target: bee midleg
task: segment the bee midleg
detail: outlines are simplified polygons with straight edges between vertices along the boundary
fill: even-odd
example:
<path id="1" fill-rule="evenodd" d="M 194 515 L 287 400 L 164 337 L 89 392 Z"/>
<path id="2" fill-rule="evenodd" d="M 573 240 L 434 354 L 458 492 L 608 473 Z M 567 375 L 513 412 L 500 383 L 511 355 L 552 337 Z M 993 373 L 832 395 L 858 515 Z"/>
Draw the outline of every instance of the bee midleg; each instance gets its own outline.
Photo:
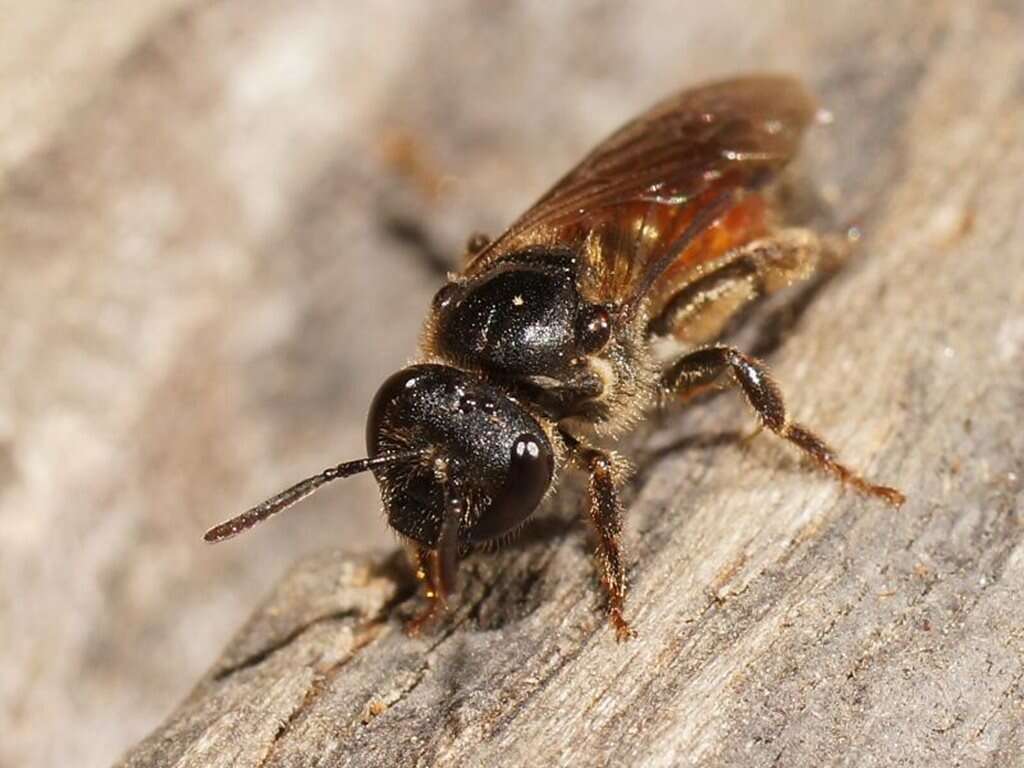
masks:
<path id="1" fill-rule="evenodd" d="M 472 232 L 467 239 L 465 250 L 461 258 L 461 267 L 465 268 L 492 242 L 492 238 L 487 234 L 480 232 Z"/>
<path id="2" fill-rule="evenodd" d="M 596 555 L 608 601 L 608 614 L 619 641 L 630 639 L 636 635 L 624 617 L 623 610 L 628 584 L 621 544 L 623 510 L 618 493 L 618 488 L 627 472 L 627 463 L 613 454 L 582 445 L 577 439 L 565 434 L 566 442 L 572 452 L 572 460 L 589 475 L 586 503 L 588 515 L 598 539 Z"/>
<path id="3" fill-rule="evenodd" d="M 827 443 L 806 427 L 789 419 L 781 391 L 762 362 L 728 346 L 710 346 L 686 354 L 668 368 L 662 378 L 662 385 L 674 394 L 684 395 L 695 389 L 724 384 L 738 386 L 764 426 L 798 447 L 820 466 L 835 475 L 839 480 L 864 493 L 879 497 L 894 506 L 900 506 L 904 500 L 904 495 L 895 489 L 870 483 L 858 473 L 838 461 L 836 453 Z"/>
<path id="4" fill-rule="evenodd" d="M 690 342 L 699 343 L 716 337 L 733 314 L 749 301 L 807 278 L 821 266 L 835 267 L 843 260 L 849 249 L 845 238 L 830 236 L 822 237 L 809 230 L 792 228 L 779 230 L 770 236 L 752 241 L 730 251 L 706 268 L 703 275 L 679 290 L 650 324 L 651 332 L 661 335 L 671 334 Z"/>
<path id="5" fill-rule="evenodd" d="M 480 232 L 474 232 L 467 238 L 466 251 L 466 260 L 476 255 L 491 243 L 491 237 L 484 233 Z"/>

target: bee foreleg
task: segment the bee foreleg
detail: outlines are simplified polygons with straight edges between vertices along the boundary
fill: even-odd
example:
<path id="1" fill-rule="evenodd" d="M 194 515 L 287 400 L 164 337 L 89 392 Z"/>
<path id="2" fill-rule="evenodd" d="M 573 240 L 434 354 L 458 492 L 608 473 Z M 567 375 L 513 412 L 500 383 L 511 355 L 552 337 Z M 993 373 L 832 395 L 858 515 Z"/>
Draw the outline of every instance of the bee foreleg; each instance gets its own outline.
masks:
<path id="1" fill-rule="evenodd" d="M 443 605 L 437 586 L 437 562 L 436 551 L 420 546 L 416 546 L 411 556 L 415 566 L 417 579 L 424 583 L 424 592 L 427 603 L 415 616 L 406 622 L 405 629 L 406 634 L 412 637 L 418 636 L 423 628 L 433 620 Z"/>
<path id="2" fill-rule="evenodd" d="M 456 580 L 459 554 L 459 528 L 465 513 L 466 501 L 461 492 L 461 483 L 445 483 L 445 512 L 436 549 L 416 547 L 417 577 L 425 583 L 427 606 L 406 625 L 407 634 L 414 636 L 441 611 L 447 610 L 449 597 L 458 589 Z"/>
<path id="3" fill-rule="evenodd" d="M 625 463 L 614 455 L 582 445 L 570 437 L 568 441 L 573 451 L 573 457 L 578 466 L 589 474 L 589 479 L 586 500 L 588 516 L 598 539 L 596 557 L 601 570 L 601 578 L 607 594 L 609 618 L 616 632 L 617 640 L 621 642 L 633 638 L 635 634 L 624 617 L 623 610 L 627 587 L 627 580 L 621 545 L 623 509 L 618 494 L 618 487 L 625 473 Z"/>
<path id="4" fill-rule="evenodd" d="M 858 473 L 837 460 L 836 453 L 827 443 L 805 426 L 790 420 L 781 391 L 762 362 L 728 346 L 710 346 L 685 355 L 668 368 L 662 379 L 663 386 L 675 394 L 685 396 L 692 391 L 720 384 L 738 386 L 764 426 L 796 446 L 823 468 L 835 475 L 839 480 L 861 492 L 881 498 L 893 506 L 900 506 L 906 498 L 898 490 L 870 483 Z"/>

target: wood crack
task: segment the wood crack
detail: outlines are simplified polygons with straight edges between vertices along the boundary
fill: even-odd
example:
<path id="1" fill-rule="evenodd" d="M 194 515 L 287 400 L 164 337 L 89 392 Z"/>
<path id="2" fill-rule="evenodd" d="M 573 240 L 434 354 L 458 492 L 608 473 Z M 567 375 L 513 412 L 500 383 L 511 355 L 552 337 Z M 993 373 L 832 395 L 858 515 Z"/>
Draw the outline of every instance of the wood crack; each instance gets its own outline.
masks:
<path id="1" fill-rule="evenodd" d="M 358 616 L 359 612 L 352 609 L 346 609 L 321 616 L 297 627 L 277 641 L 231 665 L 218 670 L 212 675 L 212 680 L 219 683 L 240 672 L 259 665 L 274 653 L 292 644 L 313 627 L 324 624 Z"/>

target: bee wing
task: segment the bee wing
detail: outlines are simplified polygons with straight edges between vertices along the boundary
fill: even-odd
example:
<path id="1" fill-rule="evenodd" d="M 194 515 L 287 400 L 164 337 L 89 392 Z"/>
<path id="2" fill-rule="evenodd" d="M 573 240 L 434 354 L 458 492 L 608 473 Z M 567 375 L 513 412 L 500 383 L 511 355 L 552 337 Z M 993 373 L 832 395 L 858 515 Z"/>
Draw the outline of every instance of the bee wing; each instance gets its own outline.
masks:
<path id="1" fill-rule="evenodd" d="M 592 246 L 585 249 L 597 299 L 625 303 L 641 299 L 657 288 L 658 281 L 682 259 L 703 260 L 687 249 L 711 226 L 738 207 L 746 196 L 773 177 L 794 156 L 803 132 L 815 113 L 814 100 L 797 80 L 779 76 L 755 76 L 710 84 L 680 93 L 660 103 L 619 129 L 593 150 L 502 235 L 468 263 L 464 274 L 477 274 L 505 256 L 525 248 L 541 246 Z M 748 200 L 740 229 L 760 226 L 756 209 Z"/>

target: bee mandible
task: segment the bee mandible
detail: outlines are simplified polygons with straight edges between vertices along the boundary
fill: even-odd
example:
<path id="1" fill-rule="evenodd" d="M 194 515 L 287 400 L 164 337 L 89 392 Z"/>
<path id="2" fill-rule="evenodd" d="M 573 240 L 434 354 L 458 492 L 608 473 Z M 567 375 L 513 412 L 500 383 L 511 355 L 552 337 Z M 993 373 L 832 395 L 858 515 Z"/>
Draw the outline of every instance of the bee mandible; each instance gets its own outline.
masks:
<path id="1" fill-rule="evenodd" d="M 426 609 L 409 624 L 414 631 L 446 605 L 456 589 L 457 564 L 474 549 L 515 535 L 554 488 L 561 471 L 572 466 L 588 475 L 584 509 L 598 540 L 596 558 L 606 593 L 608 617 L 620 641 L 633 635 L 623 611 L 628 584 L 621 543 L 623 509 L 618 492 L 628 473 L 628 462 L 600 445 L 633 428 L 659 401 L 687 399 L 712 387 L 738 388 L 764 427 L 790 443 L 849 486 L 898 507 L 905 497 L 897 490 L 872 483 L 839 461 L 834 450 L 810 429 L 790 417 L 779 388 L 761 361 L 716 341 L 730 318 L 749 301 L 811 275 L 827 255 L 826 239 L 808 230 L 785 226 L 773 191 L 780 171 L 790 162 L 817 107 L 800 82 L 782 76 L 752 76 L 709 84 L 674 95 L 625 125 L 595 148 L 498 239 L 472 239 L 464 268 L 438 291 L 429 310 L 416 362 L 387 378 L 370 404 L 366 428 L 367 457 L 328 468 L 208 531 L 206 541 L 224 540 L 287 508 L 333 480 L 370 470 L 378 482 L 388 524 L 408 543 L 428 598 Z"/>

